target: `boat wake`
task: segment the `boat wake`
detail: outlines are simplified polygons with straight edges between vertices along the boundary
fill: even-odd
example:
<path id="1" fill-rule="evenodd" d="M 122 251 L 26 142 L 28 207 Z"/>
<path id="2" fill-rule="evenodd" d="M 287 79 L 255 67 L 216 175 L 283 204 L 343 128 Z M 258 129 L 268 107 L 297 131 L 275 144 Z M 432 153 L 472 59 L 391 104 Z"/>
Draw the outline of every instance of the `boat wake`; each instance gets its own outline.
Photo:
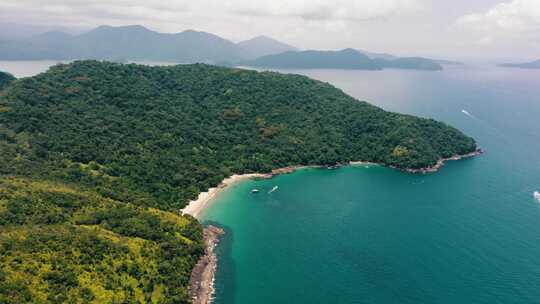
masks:
<path id="1" fill-rule="evenodd" d="M 476 117 L 467 111 L 468 110 L 462 109 L 461 112 L 467 116 L 472 117 L 470 118 L 476 119 Z"/>
<path id="2" fill-rule="evenodd" d="M 268 192 L 269 194 L 275 192 L 278 188 L 278 186 L 275 186 Z"/>
<path id="3" fill-rule="evenodd" d="M 536 191 L 533 193 L 534 200 L 535 199 L 539 204 L 540 202 L 540 192 Z"/>
<path id="4" fill-rule="evenodd" d="M 465 115 L 474 120 L 475 122 L 479 124 L 484 128 L 492 135 L 499 138 L 501 140 L 505 142 L 510 144 L 511 141 L 505 133 L 490 123 L 479 118 L 472 114 L 468 111 L 462 108 L 461 112 Z"/>

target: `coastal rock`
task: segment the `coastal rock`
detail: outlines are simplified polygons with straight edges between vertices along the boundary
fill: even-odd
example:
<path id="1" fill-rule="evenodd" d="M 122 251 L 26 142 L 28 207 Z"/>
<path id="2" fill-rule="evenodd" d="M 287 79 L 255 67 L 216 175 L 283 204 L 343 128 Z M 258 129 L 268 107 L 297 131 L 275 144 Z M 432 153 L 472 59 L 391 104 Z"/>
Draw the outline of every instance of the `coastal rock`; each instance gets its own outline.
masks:
<path id="1" fill-rule="evenodd" d="M 290 167 L 286 167 L 272 170 L 272 175 L 289 174 L 295 172 L 295 171 L 297 168 L 298 167 L 291 166 Z"/>
<path id="2" fill-rule="evenodd" d="M 217 267 L 217 257 L 215 252 L 215 248 L 218 244 L 221 236 L 225 233 L 223 229 L 211 225 L 205 228 L 204 233 L 205 255 L 201 257 L 192 272 L 190 280 L 190 292 L 193 304 L 207 304 L 211 303 L 214 292 L 214 278 Z"/>
<path id="3" fill-rule="evenodd" d="M 406 172 L 411 173 L 432 173 L 436 172 L 441 168 L 442 168 L 447 161 L 452 161 L 464 159 L 473 157 L 478 156 L 484 153 L 485 152 L 481 149 L 477 149 L 476 151 L 466 154 L 460 155 L 455 155 L 451 157 L 447 158 L 441 159 L 434 165 L 430 167 L 417 169 L 405 169 Z"/>

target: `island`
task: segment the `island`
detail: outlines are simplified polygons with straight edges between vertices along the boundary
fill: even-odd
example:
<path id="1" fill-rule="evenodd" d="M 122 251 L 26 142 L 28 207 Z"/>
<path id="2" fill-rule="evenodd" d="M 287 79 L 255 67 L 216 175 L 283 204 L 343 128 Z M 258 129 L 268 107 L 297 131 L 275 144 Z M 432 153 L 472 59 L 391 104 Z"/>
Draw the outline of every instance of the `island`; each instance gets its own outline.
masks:
<path id="1" fill-rule="evenodd" d="M 237 45 L 247 51 L 248 57 L 252 58 L 256 58 L 268 55 L 281 53 L 289 51 L 299 51 L 296 47 L 286 44 L 266 36 L 259 36 L 254 38 L 237 43 Z"/>
<path id="2" fill-rule="evenodd" d="M 246 66 L 268 68 L 291 69 L 336 69 L 359 70 L 381 70 L 386 68 L 423 70 L 436 71 L 444 69 L 437 61 L 420 57 L 397 57 L 386 54 L 378 54 L 361 51 L 350 48 L 338 51 L 320 51 L 316 50 L 300 51 L 290 51 L 278 54 L 263 56 L 254 60 L 245 61 L 239 64 Z"/>
<path id="3" fill-rule="evenodd" d="M 501 64 L 498 66 L 512 68 L 533 69 L 540 69 L 540 59 L 535 61 L 523 63 L 507 63 Z"/>
<path id="4" fill-rule="evenodd" d="M 77 61 L 69 64 L 60 64 L 37 76 L 11 81 L 0 93 L 0 234 L 0 297 L 9 303 L 94 301 L 99 303 L 129 302 L 189 303 L 194 295 L 189 286 L 193 268 L 198 269 L 199 277 L 207 277 L 203 264 L 214 265 L 212 253 L 207 246 L 215 243 L 215 232 L 212 240 L 205 240 L 202 226 L 194 217 L 179 211 L 203 192 L 219 186 L 229 176 L 253 173 L 266 174 L 280 168 L 300 166 L 334 166 L 355 161 L 368 161 L 403 170 L 419 171 L 438 168 L 444 159 L 455 159 L 476 154 L 478 150 L 475 140 L 449 125 L 434 120 L 385 111 L 364 101 L 356 100 L 329 84 L 298 75 L 288 75 L 198 64 L 158 67 L 95 61 Z"/>
<path id="5" fill-rule="evenodd" d="M 352 49 L 345 49 L 340 51 L 320 51 L 316 50 L 300 51 L 288 51 L 283 53 L 263 56 L 254 60 L 245 61 L 240 64 L 242 65 L 256 67 L 290 69 L 344 69 L 381 70 L 381 66 L 366 55 Z"/>

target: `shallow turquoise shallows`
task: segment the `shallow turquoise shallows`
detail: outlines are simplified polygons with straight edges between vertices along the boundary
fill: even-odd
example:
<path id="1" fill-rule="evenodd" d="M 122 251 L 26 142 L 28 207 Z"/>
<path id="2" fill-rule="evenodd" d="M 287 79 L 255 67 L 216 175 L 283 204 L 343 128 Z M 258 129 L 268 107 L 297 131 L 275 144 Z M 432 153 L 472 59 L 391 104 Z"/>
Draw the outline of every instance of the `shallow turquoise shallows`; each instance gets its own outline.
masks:
<path id="1" fill-rule="evenodd" d="M 205 214 L 204 222 L 214 222 L 226 228 L 227 234 L 218 249 L 220 261 L 216 282 L 216 303 L 487 303 L 540 303 L 540 203 L 534 200 L 533 191 L 540 191 L 540 71 L 533 71 L 477 66 L 473 67 L 448 67 L 444 72 L 422 72 L 390 70 L 378 72 L 348 71 L 295 71 L 333 84 L 356 98 L 364 99 L 388 110 L 435 118 L 455 126 L 477 139 L 487 153 L 479 158 L 450 163 L 434 175 L 412 175 L 377 166 L 348 167 L 336 170 L 310 169 L 268 180 L 243 182 L 226 190 Z M 262 190 L 257 194 L 250 194 L 253 187 Z M 275 186 L 279 187 L 274 193 L 267 193 Z"/>

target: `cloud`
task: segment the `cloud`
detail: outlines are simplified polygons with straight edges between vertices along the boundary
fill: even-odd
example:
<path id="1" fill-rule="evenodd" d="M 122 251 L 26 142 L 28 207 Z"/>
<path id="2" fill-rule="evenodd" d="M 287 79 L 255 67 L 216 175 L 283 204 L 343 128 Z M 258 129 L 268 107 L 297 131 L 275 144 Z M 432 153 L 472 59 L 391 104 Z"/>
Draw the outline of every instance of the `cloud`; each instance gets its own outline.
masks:
<path id="1" fill-rule="evenodd" d="M 181 21 L 190 16 L 201 16 L 207 18 L 225 18 L 233 16 L 298 18 L 302 20 L 343 21 L 362 20 L 404 14 L 416 11 L 420 8 L 419 0 L 364 0 L 360 1 L 346 0 L 251 0 L 186 0 L 164 1 L 132 0 L 51 0 L 44 2 L 40 0 L 0 0 L 0 18 L 7 22 L 16 22 L 22 19 L 41 23 L 52 22 L 85 23 L 93 25 L 109 22 L 134 22 L 138 20 L 151 21 L 160 27 L 164 24 Z"/>
<path id="2" fill-rule="evenodd" d="M 485 36 L 476 41 L 475 44 L 481 46 L 488 46 L 493 44 L 494 42 L 494 40 L 492 36 Z"/>
<path id="3" fill-rule="evenodd" d="M 514 0 L 498 4 L 485 12 L 468 14 L 461 17 L 456 21 L 456 25 L 463 28 L 481 32 L 494 32 L 501 31 L 511 33 L 519 33 L 540 30 L 540 0 Z"/>
<path id="4" fill-rule="evenodd" d="M 276 1 L 257 1 L 233 0 L 227 2 L 230 10 L 241 14 L 261 16 L 280 16 L 295 17 L 308 20 L 345 20 L 354 21 L 370 19 L 410 13 L 419 10 L 421 6 L 418 0 L 365 0 L 361 1 L 339 0 L 330 1 L 326 0 L 300 0 Z"/>

